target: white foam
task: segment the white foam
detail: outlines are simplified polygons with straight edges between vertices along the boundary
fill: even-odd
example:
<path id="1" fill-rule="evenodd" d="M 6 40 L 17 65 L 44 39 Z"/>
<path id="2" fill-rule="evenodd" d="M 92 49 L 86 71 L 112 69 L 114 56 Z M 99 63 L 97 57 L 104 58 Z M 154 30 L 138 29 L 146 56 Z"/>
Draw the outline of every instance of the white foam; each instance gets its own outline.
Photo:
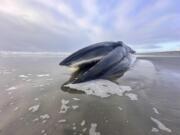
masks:
<path id="1" fill-rule="evenodd" d="M 19 75 L 20 78 L 28 78 L 28 76 L 24 75 Z"/>
<path id="2" fill-rule="evenodd" d="M 83 126 L 84 126 L 86 122 L 87 121 L 83 120 L 80 125 Z"/>
<path id="3" fill-rule="evenodd" d="M 154 113 L 159 114 L 160 114 L 158 110 L 156 109 L 158 108 L 153 107 L 153 109 Z"/>
<path id="4" fill-rule="evenodd" d="M 20 108 L 18 107 L 16 107 L 15 106 L 14 111 L 16 111 Z"/>
<path id="5" fill-rule="evenodd" d="M 136 94 L 130 93 L 125 93 L 126 96 L 130 98 L 130 100 L 138 100 L 138 96 Z"/>
<path id="6" fill-rule="evenodd" d="M 72 105 L 72 109 L 75 110 L 80 107 L 77 105 Z"/>
<path id="7" fill-rule="evenodd" d="M 72 98 L 73 100 L 77 101 L 81 100 L 78 98 Z"/>
<path id="8" fill-rule="evenodd" d="M 57 123 L 62 123 L 66 122 L 66 119 L 62 119 L 57 121 L 59 122 Z"/>
<path id="9" fill-rule="evenodd" d="M 40 104 L 29 107 L 29 109 L 28 110 L 32 112 L 35 112 L 39 110 L 40 105 L 38 105 Z"/>
<path id="10" fill-rule="evenodd" d="M 44 87 L 45 85 L 44 84 L 40 84 L 39 87 Z"/>
<path id="11" fill-rule="evenodd" d="M 158 128 L 164 131 L 171 133 L 172 132 L 171 129 L 167 128 L 163 123 L 156 119 L 152 117 L 151 116 L 151 120 L 156 124 Z"/>
<path id="12" fill-rule="evenodd" d="M 35 122 L 39 121 L 39 118 L 36 118 L 31 121 Z"/>
<path id="13" fill-rule="evenodd" d="M 51 75 L 47 74 L 38 74 L 37 77 L 49 77 Z"/>
<path id="14" fill-rule="evenodd" d="M 44 120 L 45 119 L 49 119 L 50 118 L 49 114 L 42 114 L 44 115 L 40 115 L 40 119 Z"/>
<path id="15" fill-rule="evenodd" d="M 46 131 L 45 130 L 41 130 L 41 134 L 46 135 L 47 135 Z"/>
<path id="16" fill-rule="evenodd" d="M 45 133 L 45 130 L 41 130 L 41 134 Z"/>
<path id="17" fill-rule="evenodd" d="M 78 128 L 74 126 L 73 127 L 72 129 L 75 130 Z"/>
<path id="18" fill-rule="evenodd" d="M 14 86 L 11 87 L 5 90 L 8 91 L 12 91 L 18 89 Z"/>
<path id="19" fill-rule="evenodd" d="M 62 106 L 61 104 L 60 112 L 58 113 L 66 113 L 67 111 L 67 110 L 71 107 L 67 105 L 69 102 L 69 100 L 62 99 L 61 102 Z"/>
<path id="20" fill-rule="evenodd" d="M 159 129 L 153 127 L 151 131 L 152 132 L 159 132 Z"/>
<path id="21" fill-rule="evenodd" d="M 99 79 L 95 80 L 94 80 L 86 82 L 75 84 L 68 84 L 64 86 L 67 87 L 78 90 L 83 91 L 88 95 L 93 95 L 103 98 L 105 98 L 115 94 L 119 96 L 122 96 L 124 92 L 129 91 L 131 91 L 131 87 L 129 86 L 121 86 L 114 83 L 108 80 Z"/>
<path id="22" fill-rule="evenodd" d="M 122 92 L 128 92 L 132 90 L 133 89 L 129 86 L 120 85 L 122 86 L 117 85 L 123 90 L 125 90 Z"/>
<path id="23" fill-rule="evenodd" d="M 90 128 L 89 131 L 89 135 L 100 135 L 100 132 L 96 132 L 97 124 L 96 123 L 92 123 Z"/>
<path id="24" fill-rule="evenodd" d="M 118 108 L 121 112 L 123 109 L 123 108 L 119 106 Z"/>
<path id="25" fill-rule="evenodd" d="M 34 98 L 35 101 L 38 101 L 40 99 L 38 98 Z"/>

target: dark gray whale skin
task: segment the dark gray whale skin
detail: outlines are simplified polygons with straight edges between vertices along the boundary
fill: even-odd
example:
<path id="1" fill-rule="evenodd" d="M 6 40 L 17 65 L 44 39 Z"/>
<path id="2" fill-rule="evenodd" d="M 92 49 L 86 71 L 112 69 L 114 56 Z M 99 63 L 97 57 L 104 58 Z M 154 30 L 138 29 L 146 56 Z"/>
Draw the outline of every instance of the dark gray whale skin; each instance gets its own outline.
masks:
<path id="1" fill-rule="evenodd" d="M 77 75 L 72 82 L 73 83 L 78 83 L 87 81 L 99 78 L 108 79 L 121 76 L 123 75 L 125 71 L 127 71 L 129 67 L 132 60 L 131 55 L 135 53 L 135 51 L 133 50 L 122 42 L 123 41 L 119 41 L 117 42 L 102 42 L 94 44 L 79 50 L 66 58 L 60 63 L 60 65 L 67 66 L 72 66 L 77 63 L 83 61 L 80 65 L 78 65 L 80 73 L 82 74 L 77 74 Z M 92 61 L 88 62 L 85 61 L 90 59 L 92 59 Z M 81 67 L 86 67 L 85 70 Z M 80 71 L 83 69 L 85 71 Z M 93 58 L 98 58 L 96 59 Z"/>

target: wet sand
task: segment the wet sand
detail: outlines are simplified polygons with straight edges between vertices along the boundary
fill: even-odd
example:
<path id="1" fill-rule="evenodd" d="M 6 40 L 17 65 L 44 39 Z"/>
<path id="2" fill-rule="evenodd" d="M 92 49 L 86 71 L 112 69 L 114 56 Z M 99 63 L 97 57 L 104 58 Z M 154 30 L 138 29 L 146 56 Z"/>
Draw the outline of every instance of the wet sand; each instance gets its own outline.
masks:
<path id="1" fill-rule="evenodd" d="M 79 91 L 76 91 L 69 88 L 61 90 L 62 86 L 70 77 L 71 73 L 68 68 L 57 66 L 63 57 L 38 57 L 10 56 L 2 57 L 1 55 L 0 64 L 0 135 L 83 135 L 176 135 L 180 134 L 180 61 L 179 57 L 145 57 L 145 56 L 138 58 L 134 66 L 123 77 L 118 79 L 115 83 L 117 85 L 130 87 L 131 91 L 124 92 L 122 96 L 114 94 L 104 98 L 95 94 L 93 95 L 88 95 Z M 137 96 L 134 100 L 132 95 Z"/>

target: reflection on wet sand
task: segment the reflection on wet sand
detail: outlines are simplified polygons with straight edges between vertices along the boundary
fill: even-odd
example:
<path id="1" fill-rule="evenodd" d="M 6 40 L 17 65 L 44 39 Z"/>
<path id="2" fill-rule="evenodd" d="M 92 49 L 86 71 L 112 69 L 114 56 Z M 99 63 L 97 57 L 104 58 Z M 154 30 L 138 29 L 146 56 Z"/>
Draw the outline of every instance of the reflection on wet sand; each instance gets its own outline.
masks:
<path id="1" fill-rule="evenodd" d="M 57 66 L 60 58 L 50 57 L 39 57 L 5 57 L 0 59 L 0 71 L 1 75 L 0 88 L 0 135 L 19 135 L 23 134 L 30 135 L 34 134 L 35 135 L 74 135 L 117 135 L 121 134 L 128 135 L 159 135 L 161 134 L 166 135 L 170 134 L 175 135 L 179 134 L 180 116 L 180 110 L 179 106 L 180 100 L 180 87 L 178 83 L 180 79 L 177 75 L 180 71 L 177 67 L 179 62 L 179 58 L 143 58 L 144 60 L 138 60 L 132 69 L 125 73 L 123 77 L 117 80 L 116 83 L 105 80 L 98 80 L 83 84 L 64 87 L 64 86 L 69 84 L 62 84 L 70 78 L 71 72 L 66 68 Z M 92 93 L 88 94 L 88 88 Z"/>

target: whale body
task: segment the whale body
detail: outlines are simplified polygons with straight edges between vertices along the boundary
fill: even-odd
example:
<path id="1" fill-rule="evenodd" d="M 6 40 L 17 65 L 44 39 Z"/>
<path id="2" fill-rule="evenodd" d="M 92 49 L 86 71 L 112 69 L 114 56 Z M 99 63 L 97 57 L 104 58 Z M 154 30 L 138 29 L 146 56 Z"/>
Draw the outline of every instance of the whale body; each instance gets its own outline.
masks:
<path id="1" fill-rule="evenodd" d="M 76 67 L 78 67 L 78 71 L 75 72 L 72 81 L 72 83 L 78 83 L 87 81 L 99 78 L 108 79 L 116 78 L 122 76 L 129 68 L 132 62 L 132 56 L 135 52 L 135 51 L 121 41 L 117 41 L 119 42 L 102 42 L 91 45 L 77 51 L 66 58 L 62 61 L 60 63 L 61 66 Z"/>

